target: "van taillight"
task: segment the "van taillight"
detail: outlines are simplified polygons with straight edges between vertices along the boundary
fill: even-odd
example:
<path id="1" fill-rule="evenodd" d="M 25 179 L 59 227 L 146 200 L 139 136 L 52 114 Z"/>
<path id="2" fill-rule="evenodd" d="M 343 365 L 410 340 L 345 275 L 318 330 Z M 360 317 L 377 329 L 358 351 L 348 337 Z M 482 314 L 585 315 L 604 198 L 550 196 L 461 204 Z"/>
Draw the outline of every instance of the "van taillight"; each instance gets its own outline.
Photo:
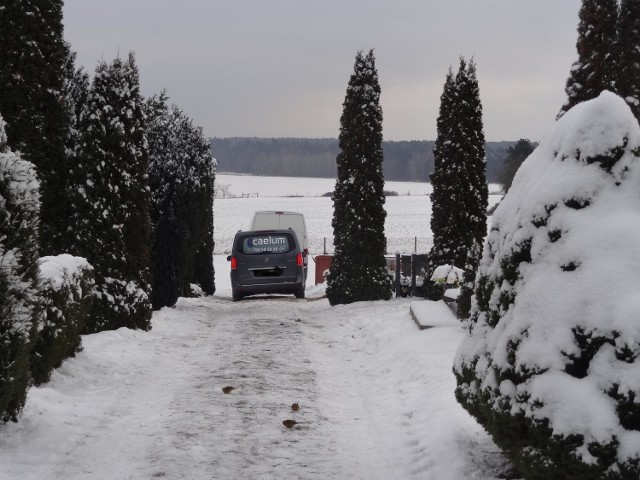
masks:
<path id="1" fill-rule="evenodd" d="M 236 257 L 232 257 L 231 260 L 231 268 L 232 270 L 236 270 L 237 268 L 237 261 Z"/>
<path id="2" fill-rule="evenodd" d="M 297 265 L 298 267 L 302 267 L 303 265 L 303 257 L 302 253 L 298 253 L 297 256 Z"/>

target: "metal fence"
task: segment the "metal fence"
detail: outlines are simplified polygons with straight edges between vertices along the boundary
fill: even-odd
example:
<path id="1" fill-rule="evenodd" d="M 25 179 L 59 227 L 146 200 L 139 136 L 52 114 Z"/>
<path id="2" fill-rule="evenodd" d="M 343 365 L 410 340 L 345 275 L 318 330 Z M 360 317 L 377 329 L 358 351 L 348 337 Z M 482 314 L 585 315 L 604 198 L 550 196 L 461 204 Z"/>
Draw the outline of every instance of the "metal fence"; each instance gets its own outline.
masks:
<path id="1" fill-rule="evenodd" d="M 416 236 L 412 237 L 387 237 L 387 254 L 404 253 L 428 253 L 432 245 L 432 237 L 428 236 Z M 309 251 L 311 255 L 328 254 L 334 254 L 333 237 L 314 237 L 309 239 Z M 215 243 L 214 254 L 230 254 L 231 252 L 233 237 L 214 237 Z"/>

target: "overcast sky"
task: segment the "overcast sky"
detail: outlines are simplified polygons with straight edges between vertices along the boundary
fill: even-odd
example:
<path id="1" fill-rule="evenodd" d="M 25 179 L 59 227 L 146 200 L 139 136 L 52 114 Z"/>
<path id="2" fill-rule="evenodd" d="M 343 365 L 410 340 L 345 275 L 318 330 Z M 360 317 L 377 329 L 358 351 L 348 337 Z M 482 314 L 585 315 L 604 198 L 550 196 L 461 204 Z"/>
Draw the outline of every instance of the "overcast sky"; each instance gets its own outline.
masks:
<path id="1" fill-rule="evenodd" d="M 475 57 L 484 112 L 484 127 L 487 140 L 539 139 L 549 130 L 565 98 L 564 85 L 571 66 L 577 57 L 575 48 L 580 0 L 64 0 L 65 37 L 78 55 L 78 62 L 92 74 L 100 58 L 107 61 L 134 50 L 139 68 L 143 95 L 149 96 L 165 88 L 172 102 L 181 107 L 209 136 L 308 137 L 337 137 L 343 101 L 357 51 L 374 49 L 382 92 L 383 132 L 386 140 L 435 140 L 439 100 L 448 66 L 457 67 L 459 56 Z"/>

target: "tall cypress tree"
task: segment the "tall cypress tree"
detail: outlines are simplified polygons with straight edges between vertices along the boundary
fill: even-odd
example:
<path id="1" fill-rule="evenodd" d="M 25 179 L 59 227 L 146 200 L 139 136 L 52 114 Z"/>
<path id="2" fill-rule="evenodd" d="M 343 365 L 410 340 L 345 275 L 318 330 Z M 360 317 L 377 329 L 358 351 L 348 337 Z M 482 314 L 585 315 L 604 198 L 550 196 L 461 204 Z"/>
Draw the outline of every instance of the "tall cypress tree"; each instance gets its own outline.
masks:
<path id="1" fill-rule="evenodd" d="M 63 88 L 65 103 L 69 120 L 69 128 L 66 142 L 67 174 L 68 178 L 81 182 L 82 174 L 79 169 L 82 165 L 82 159 L 78 157 L 81 140 L 81 134 L 80 117 L 87 104 L 90 87 L 89 76 L 82 67 L 76 69 L 75 62 L 77 54 L 68 47 L 68 54 L 65 66 L 65 80 Z M 65 193 L 69 203 L 69 215 L 70 221 L 68 225 L 64 251 L 73 252 L 78 250 L 75 230 L 80 223 L 81 208 L 77 203 L 77 185 L 73 186 L 73 180 L 67 183 L 67 189 Z"/>
<path id="2" fill-rule="evenodd" d="M 465 156 L 464 164 L 468 185 L 462 188 L 462 192 L 464 196 L 464 210 L 468 220 L 469 230 L 463 282 L 458 300 L 458 317 L 463 319 L 469 316 L 476 272 L 481 259 L 482 249 L 487 230 L 488 187 L 486 177 L 486 143 L 483 128 L 482 110 L 475 64 L 472 59 L 467 66 L 458 83 L 458 92 L 460 96 L 459 108 L 461 114 L 465 120 L 458 132 Z"/>
<path id="3" fill-rule="evenodd" d="M 479 249 L 476 244 L 481 246 L 486 232 L 486 211 L 488 195 L 486 180 L 485 140 L 483 132 L 482 111 L 474 63 L 461 59 L 456 76 L 450 69 L 444 85 L 437 124 L 437 137 L 434 149 L 434 169 L 431 179 L 433 191 L 431 195 L 432 212 L 431 225 L 433 245 L 429 255 L 427 270 L 428 279 L 437 266 L 447 264 L 466 270 L 468 279 L 475 273 L 476 256 Z M 429 281 L 425 287 L 427 297 L 436 300 L 442 297 L 442 287 Z"/>
<path id="4" fill-rule="evenodd" d="M 41 252 L 48 254 L 57 254 L 66 250 L 66 234 L 69 223 L 66 189 L 66 166 L 65 143 L 69 126 L 69 121 L 65 105 L 63 88 L 65 63 L 68 51 L 63 39 L 62 10 L 62 0 L 3 0 L 0 15 L 0 43 L 2 50 L 0 57 L 0 111 L 6 122 L 6 133 L 9 146 L 35 165 L 41 182 L 41 211 L 40 234 Z"/>
<path id="5" fill-rule="evenodd" d="M 440 107 L 437 122 L 437 135 L 434 147 L 434 169 L 430 177 L 432 188 L 430 196 L 431 210 L 431 230 L 433 238 L 433 245 L 429 253 L 427 271 L 429 279 L 436 267 L 445 264 L 454 264 L 456 257 L 460 256 L 457 251 L 461 244 L 459 240 L 452 236 L 450 220 L 453 212 L 449 206 L 458 194 L 455 184 L 457 176 L 456 160 L 459 160 L 459 150 L 452 140 L 452 134 L 455 130 L 456 125 L 461 119 L 457 118 L 457 87 L 455 77 L 451 68 L 447 74 L 440 100 Z M 425 287 L 427 298 L 439 299 L 442 293 L 441 288 L 428 281 Z"/>
<path id="6" fill-rule="evenodd" d="M 200 243 L 192 261 L 190 282 L 199 285 L 203 292 L 208 295 L 212 295 L 215 291 L 215 274 L 213 262 L 214 242 L 214 216 L 213 209 L 215 177 L 217 164 L 212 155 L 209 141 L 204 136 L 202 130 L 199 126 L 196 132 L 195 145 L 198 158 L 205 162 L 201 166 L 201 176 L 198 183 L 198 196 L 204 217 L 204 222 L 199 226 L 200 236 Z"/>
<path id="7" fill-rule="evenodd" d="M 180 241 L 174 233 L 173 224 L 177 219 L 170 202 L 174 185 L 176 165 L 171 156 L 176 150 L 176 135 L 173 117 L 170 113 L 166 95 L 163 91 L 161 94 L 150 98 L 146 103 L 147 129 L 147 136 L 149 144 L 149 181 L 151 197 L 150 217 L 151 227 L 151 267 L 152 279 L 151 300 L 153 308 L 157 309 L 174 304 L 180 295 L 178 280 L 179 272 L 177 272 L 175 246 Z M 165 174 L 166 169 L 171 170 Z"/>
<path id="8" fill-rule="evenodd" d="M 104 61 L 98 65 L 85 109 L 80 118 L 81 138 L 78 155 L 78 162 L 73 171 L 71 192 L 74 207 L 78 214 L 78 220 L 74 230 L 74 254 L 88 259 L 95 269 L 95 295 L 94 308 L 86 327 L 87 333 L 123 327 L 150 329 L 151 307 L 149 299 L 150 277 L 148 155 L 142 99 L 139 92 L 139 76 L 133 53 L 126 60 L 117 58 L 108 66 Z"/>
<path id="9" fill-rule="evenodd" d="M 177 107 L 168 108 L 166 95 L 163 93 L 150 99 L 147 104 L 148 126 L 148 136 L 150 148 L 149 174 L 151 190 L 152 258 L 153 283 L 152 287 L 152 303 L 154 309 L 174 305 L 179 296 L 189 296 L 192 283 L 197 283 L 206 294 L 214 293 L 213 248 L 213 198 L 214 164 L 209 143 L 204 137 L 200 127 L 195 127 L 190 119 Z"/>
<path id="10" fill-rule="evenodd" d="M 447 209 L 446 201 L 451 195 L 450 189 L 452 182 L 447 177 L 449 164 L 446 160 L 454 156 L 453 144 L 448 139 L 451 129 L 451 116 L 454 112 L 456 91 L 455 79 L 451 68 L 447 74 L 440 101 L 439 115 L 437 119 L 437 135 L 434 147 L 434 169 L 430 176 L 430 181 L 433 187 L 430 200 L 432 210 L 431 217 L 431 229 L 435 244 L 442 247 L 432 251 L 431 257 L 443 255 L 448 249 L 444 244 L 447 238 L 445 234 L 449 215 Z"/>
<path id="11" fill-rule="evenodd" d="M 333 226 L 335 252 L 327 282 L 327 295 L 331 305 L 351 303 L 357 301 L 389 299 L 391 295 L 392 283 L 386 272 L 384 223 L 386 217 L 383 173 L 382 168 L 382 111 L 380 105 L 380 87 L 372 49 L 365 57 L 362 52 L 357 52 L 353 73 L 350 78 L 343 106 L 339 139 L 340 152 L 337 157 L 337 178 L 333 198 L 334 205 Z"/>
<path id="12" fill-rule="evenodd" d="M 578 38 L 576 46 L 578 59 L 573 65 L 566 86 L 567 101 L 558 114 L 558 118 L 578 103 L 595 98 L 604 90 L 616 91 L 617 66 L 616 43 L 616 27 L 618 16 L 618 5 L 617 0 L 583 0 L 579 15 Z"/>
<path id="13" fill-rule="evenodd" d="M 181 185 L 182 189 L 180 202 L 185 213 L 186 229 L 190 234 L 190 240 L 187 246 L 187 268 L 183 288 L 185 295 L 190 294 L 191 284 L 198 284 L 206 294 L 212 294 L 215 289 L 214 283 L 213 256 L 213 188 L 215 169 L 209 141 L 205 138 L 201 127 L 193 125 L 192 120 L 179 111 L 181 136 L 184 147 L 185 156 L 182 162 L 181 174 L 182 178 Z"/>
<path id="14" fill-rule="evenodd" d="M 621 0 L 618 27 L 618 67 L 617 86 L 619 95 L 626 100 L 633 112 L 635 117 L 640 121 L 640 0 Z"/>

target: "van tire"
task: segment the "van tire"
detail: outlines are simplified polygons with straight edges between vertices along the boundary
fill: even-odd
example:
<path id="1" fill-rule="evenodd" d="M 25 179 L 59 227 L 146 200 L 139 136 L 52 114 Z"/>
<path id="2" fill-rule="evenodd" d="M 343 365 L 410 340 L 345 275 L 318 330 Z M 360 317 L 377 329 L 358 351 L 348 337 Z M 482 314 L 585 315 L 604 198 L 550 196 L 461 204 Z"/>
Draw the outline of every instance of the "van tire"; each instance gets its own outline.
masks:
<path id="1" fill-rule="evenodd" d="M 299 288 L 295 293 L 295 297 L 299 299 L 304 299 L 305 297 L 305 289 L 303 288 Z"/>
<path id="2" fill-rule="evenodd" d="M 235 292 L 232 292 L 232 298 L 234 302 L 240 301 L 243 299 L 243 295 L 239 293 Z"/>

